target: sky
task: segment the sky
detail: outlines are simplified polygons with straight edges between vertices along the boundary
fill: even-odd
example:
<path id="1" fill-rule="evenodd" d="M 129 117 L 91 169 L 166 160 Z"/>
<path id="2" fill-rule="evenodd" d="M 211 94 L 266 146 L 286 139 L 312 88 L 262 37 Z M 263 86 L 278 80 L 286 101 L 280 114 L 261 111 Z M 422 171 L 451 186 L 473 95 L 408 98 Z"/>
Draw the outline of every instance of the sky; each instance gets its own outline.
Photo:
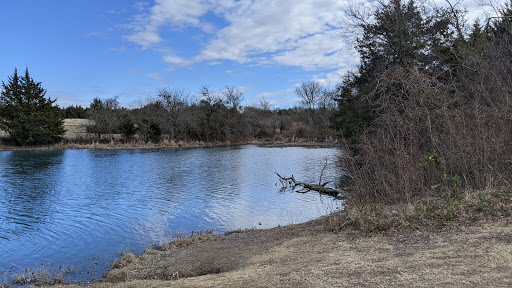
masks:
<path id="1" fill-rule="evenodd" d="M 359 60 L 351 42 L 341 36 L 345 28 L 345 12 L 348 6 L 371 7 L 373 2 L 364 0 L 166 0 L 144 1 L 114 0 L 0 0 L 0 81 L 6 82 L 16 69 L 23 74 L 27 66 L 33 79 L 41 82 L 49 97 L 57 100 L 57 104 L 62 107 L 73 105 L 89 106 L 94 98 L 103 99 L 117 97 L 122 106 L 135 108 L 154 99 L 160 89 L 185 89 L 195 99 L 205 84 L 213 91 L 220 91 L 227 86 L 239 88 L 244 94 L 244 105 L 257 105 L 263 97 L 274 107 L 287 108 L 300 104 L 295 92 L 295 86 L 305 81 L 318 81 L 329 88 L 336 85 L 344 74 L 358 66 Z M 483 19 L 505 0 L 490 3 L 477 0 L 462 1 L 468 12 L 468 27 L 478 17 Z M 443 5 L 444 0 L 433 0 Z"/>

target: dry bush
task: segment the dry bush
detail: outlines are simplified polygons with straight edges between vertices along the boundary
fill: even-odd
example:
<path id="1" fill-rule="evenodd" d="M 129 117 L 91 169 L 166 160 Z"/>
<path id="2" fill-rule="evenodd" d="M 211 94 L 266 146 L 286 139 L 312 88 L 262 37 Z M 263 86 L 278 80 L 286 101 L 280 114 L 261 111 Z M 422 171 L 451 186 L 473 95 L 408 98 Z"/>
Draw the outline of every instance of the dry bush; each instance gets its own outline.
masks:
<path id="1" fill-rule="evenodd" d="M 442 84 L 427 72 L 423 72 L 416 68 L 395 67 L 387 70 L 380 79 L 376 88 L 370 96 L 376 119 L 369 132 L 361 137 L 358 157 L 348 157 L 350 174 L 353 179 L 355 199 L 369 199 L 384 203 L 410 203 L 419 199 L 442 193 L 448 193 L 462 185 L 478 189 L 510 186 L 512 166 L 512 112 L 510 101 L 510 91 L 500 90 L 498 94 L 487 93 L 473 94 L 478 89 L 489 89 L 496 92 L 494 86 L 502 83 L 505 79 L 498 79 L 498 83 L 489 83 L 485 85 L 473 81 L 474 88 L 467 84 L 464 89 Z M 500 78 L 510 78 L 510 74 Z"/>

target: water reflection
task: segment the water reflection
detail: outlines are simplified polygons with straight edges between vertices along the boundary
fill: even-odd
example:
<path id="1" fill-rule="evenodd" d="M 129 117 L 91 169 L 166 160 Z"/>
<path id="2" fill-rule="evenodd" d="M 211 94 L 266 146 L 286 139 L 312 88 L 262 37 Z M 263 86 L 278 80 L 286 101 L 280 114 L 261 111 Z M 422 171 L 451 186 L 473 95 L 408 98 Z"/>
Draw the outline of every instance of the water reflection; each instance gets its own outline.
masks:
<path id="1" fill-rule="evenodd" d="M 286 174 L 294 174 L 298 180 L 317 182 L 326 157 L 331 159 L 332 165 L 324 172 L 323 180 L 336 181 L 340 172 L 334 160 L 339 152 L 335 149 L 281 148 L 263 148 L 252 146 L 234 148 L 104 151 L 88 150 L 0 152 L 0 263 L 0 274 L 9 271 L 10 264 L 17 267 L 36 266 L 47 262 L 87 269 L 92 261 L 100 263 L 86 276 L 99 278 L 109 265 L 109 260 L 117 256 L 120 249 L 140 251 L 149 245 L 171 238 L 174 233 L 213 228 L 217 233 L 240 228 L 260 227 L 264 228 L 306 221 L 327 213 L 339 206 L 340 201 L 314 193 L 300 194 L 282 190 L 274 171 Z"/>

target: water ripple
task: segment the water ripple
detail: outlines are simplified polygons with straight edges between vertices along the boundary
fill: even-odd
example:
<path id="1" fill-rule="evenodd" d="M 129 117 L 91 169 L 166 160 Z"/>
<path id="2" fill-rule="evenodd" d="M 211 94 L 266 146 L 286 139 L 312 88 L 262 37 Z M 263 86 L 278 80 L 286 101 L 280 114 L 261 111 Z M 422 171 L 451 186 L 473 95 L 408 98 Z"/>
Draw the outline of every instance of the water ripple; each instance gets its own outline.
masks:
<path id="1" fill-rule="evenodd" d="M 31 267 L 50 262 L 60 265 L 85 266 L 103 259 L 99 265 L 106 269 L 109 259 L 116 257 L 121 249 L 139 251 L 150 245 L 172 237 L 173 233 L 213 228 L 218 232 L 251 227 L 264 228 L 306 221 L 336 209 L 341 203 L 337 200 L 314 193 L 299 194 L 287 190 L 283 192 L 274 172 L 291 175 L 304 181 L 317 181 L 326 158 L 330 163 L 321 180 L 336 182 L 340 172 L 336 159 L 337 149 L 279 148 L 263 148 L 251 146 L 233 148 L 181 149 L 114 151 L 80 150 L 54 151 L 26 151 L 0 152 L 0 256 L 0 274 L 11 271 L 5 267 Z M 100 276 L 98 272 L 86 275 Z"/>

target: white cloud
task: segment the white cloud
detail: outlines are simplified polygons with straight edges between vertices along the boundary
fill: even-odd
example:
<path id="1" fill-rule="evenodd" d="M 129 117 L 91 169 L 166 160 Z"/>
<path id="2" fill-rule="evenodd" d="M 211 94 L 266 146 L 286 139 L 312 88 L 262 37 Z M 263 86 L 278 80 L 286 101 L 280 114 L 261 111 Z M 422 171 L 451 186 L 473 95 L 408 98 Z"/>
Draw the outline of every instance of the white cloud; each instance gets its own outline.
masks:
<path id="1" fill-rule="evenodd" d="M 162 39 L 159 34 L 159 30 L 162 26 L 177 27 L 200 27 L 201 22 L 199 18 L 208 12 L 212 7 L 210 1 L 200 0 L 157 0 L 155 5 L 146 13 L 136 16 L 133 23 L 127 26 L 132 29 L 134 33 L 124 37 L 128 40 L 142 46 L 143 50 L 149 48 L 156 44 L 160 43 Z M 204 27 L 211 30 L 210 24 L 206 23 Z M 139 9 L 144 6 L 138 5 Z"/>
<path id="2" fill-rule="evenodd" d="M 299 53 L 307 39 L 325 39 L 326 35 L 334 36 L 330 41 L 332 45 L 329 52 L 336 51 L 332 47 L 339 46 L 336 42 L 341 42 L 334 32 L 339 21 L 338 14 L 342 7 L 341 1 L 329 0 L 278 1 L 270 0 L 261 0 L 252 2 L 244 1 L 238 2 L 238 6 L 227 11 L 223 16 L 229 25 L 219 30 L 202 51 L 196 59 L 198 61 L 220 59 L 232 60 L 242 63 L 250 62 L 271 63 L 299 66 L 309 69 L 313 68 L 328 68 L 321 64 L 313 64 L 312 57 L 306 53 Z M 294 60 L 286 55 L 295 51 L 295 57 L 302 57 Z"/>
<path id="3" fill-rule="evenodd" d="M 340 40 L 336 30 L 330 30 L 323 33 L 317 34 L 297 41 L 294 48 L 280 53 L 276 53 L 272 58 L 275 63 L 288 66 L 299 66 L 307 70 L 328 69 L 334 69 L 342 67 L 346 67 L 358 63 L 358 57 L 350 46 Z"/>
<path id="4" fill-rule="evenodd" d="M 345 42 L 339 34 L 343 21 L 342 17 L 349 1 L 358 7 L 370 7 L 374 5 L 372 1 L 358 0 L 237 0 L 156 0 L 154 5 L 149 8 L 143 3 L 138 5 L 139 9 L 146 12 L 136 16 L 128 27 L 133 31 L 126 39 L 139 45 L 144 49 L 153 48 L 164 40 L 162 32 L 166 30 L 186 28 L 190 27 L 202 29 L 206 33 L 212 34 L 204 41 L 203 47 L 192 56 L 185 58 L 175 54 L 164 53 L 163 60 L 167 63 L 185 65 L 197 62 L 217 63 L 224 60 L 232 60 L 240 63 L 269 64 L 287 66 L 296 66 L 306 70 L 349 69 L 359 61 L 350 43 Z M 485 18 L 483 8 L 489 12 L 492 7 L 477 0 L 467 0 L 463 4 L 468 10 L 469 22 L 479 16 Z M 446 6 L 445 0 L 431 0 L 436 4 Z M 212 24 L 211 15 L 215 15 L 219 21 Z M 507 0 L 490 0 L 498 2 L 497 6 Z"/>
<path id="5" fill-rule="evenodd" d="M 150 6 L 150 3 L 148 2 L 137 2 L 134 5 L 133 4 L 134 8 L 140 11 L 144 11 L 149 4 Z"/>
<path id="6" fill-rule="evenodd" d="M 162 41 L 162 39 L 158 34 L 156 30 L 149 30 L 149 27 L 147 30 L 141 31 L 131 35 L 124 37 L 128 40 L 137 44 L 141 45 L 143 49 L 146 49 L 150 47 L 154 44 L 158 43 Z"/>
<path id="7" fill-rule="evenodd" d="M 224 0 L 202 0 L 198 1 L 182 0 L 159 0 L 146 14 L 138 15 L 130 26 L 132 33 L 124 38 L 139 45 L 144 49 L 150 48 L 162 42 L 161 30 L 179 27 L 196 27 L 213 34 L 196 56 L 187 61 L 176 55 L 164 56 L 164 61 L 176 64 L 207 61 L 214 63 L 220 60 L 230 60 L 242 63 L 273 64 L 299 66 L 305 69 L 332 69 L 334 63 L 344 57 L 339 49 L 347 49 L 336 34 L 343 2 L 335 0 L 286 0 L 276 1 L 272 0 L 242 1 Z M 228 24 L 220 28 L 204 19 L 209 11 Z"/>
<path id="8" fill-rule="evenodd" d="M 191 61 L 184 58 L 179 57 L 173 54 L 167 54 L 163 56 L 163 60 L 168 63 L 175 64 L 187 64 L 191 62 Z"/>
<path id="9" fill-rule="evenodd" d="M 294 66 L 309 71 L 316 71 L 311 78 L 327 87 L 332 87 L 339 83 L 344 75 L 359 63 L 359 57 L 353 48 L 355 34 L 350 34 L 351 38 L 344 39 L 340 35 L 340 30 L 350 31 L 350 19 L 345 18 L 345 9 L 350 5 L 370 12 L 378 5 L 378 1 L 368 0 L 157 0 L 152 4 L 142 2 L 137 4 L 136 8 L 141 14 L 135 16 L 130 24 L 125 26 L 132 32 L 124 38 L 146 49 L 153 49 L 161 53 L 163 61 L 173 65 L 169 70 L 199 62 L 214 65 L 222 64 L 227 60 L 255 65 Z M 495 8 L 509 0 L 463 0 L 460 7 L 468 10 L 466 27 L 470 27 L 477 17 L 484 25 L 488 15 L 495 15 Z M 271 91 L 248 97 L 247 102 L 258 101 L 262 96 L 269 100 L 273 105 L 277 104 L 291 107 L 299 101 L 293 89 Z M 191 34 L 190 39 L 203 44 L 196 51 L 190 51 L 180 46 L 179 39 L 165 39 L 166 31 L 184 30 L 187 28 L 197 28 L 202 30 L 206 35 Z M 159 73 L 151 73 L 147 76 L 159 81 L 164 81 Z M 446 0 L 430 0 L 438 6 L 447 6 Z M 308 79 L 290 81 L 291 85 Z M 185 57 L 178 51 L 186 51 L 189 56 Z M 234 74 L 233 70 L 226 70 L 226 74 Z"/>
<path id="10" fill-rule="evenodd" d="M 330 88 L 334 87 L 342 81 L 343 77 L 347 72 L 347 69 L 339 69 L 328 73 L 324 73 L 315 75 L 313 80 L 319 82 L 323 87 Z"/>
<path id="11" fill-rule="evenodd" d="M 288 95 L 294 91 L 296 91 L 293 89 L 287 89 L 283 90 L 270 92 L 265 92 L 261 93 L 256 96 L 258 98 L 271 98 L 284 96 Z"/>
<path id="12" fill-rule="evenodd" d="M 147 74 L 147 76 L 155 80 L 161 81 L 162 79 L 161 75 L 159 73 L 153 72 L 151 72 Z"/>

